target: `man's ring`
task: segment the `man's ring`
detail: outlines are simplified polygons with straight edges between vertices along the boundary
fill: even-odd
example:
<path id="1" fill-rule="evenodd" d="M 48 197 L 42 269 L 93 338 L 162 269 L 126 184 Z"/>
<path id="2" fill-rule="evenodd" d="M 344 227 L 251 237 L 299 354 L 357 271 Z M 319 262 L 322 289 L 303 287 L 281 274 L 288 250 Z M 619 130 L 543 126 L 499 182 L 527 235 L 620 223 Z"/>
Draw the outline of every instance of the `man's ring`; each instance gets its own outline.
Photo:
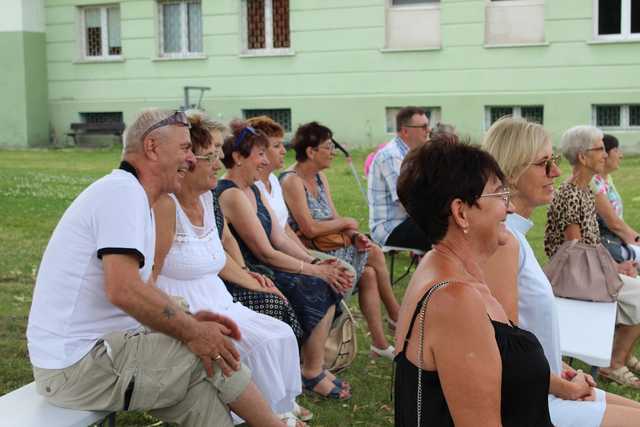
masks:
<path id="1" fill-rule="evenodd" d="M 216 361 L 222 358 L 222 357 L 220 354 L 216 356 L 213 360 Z"/>

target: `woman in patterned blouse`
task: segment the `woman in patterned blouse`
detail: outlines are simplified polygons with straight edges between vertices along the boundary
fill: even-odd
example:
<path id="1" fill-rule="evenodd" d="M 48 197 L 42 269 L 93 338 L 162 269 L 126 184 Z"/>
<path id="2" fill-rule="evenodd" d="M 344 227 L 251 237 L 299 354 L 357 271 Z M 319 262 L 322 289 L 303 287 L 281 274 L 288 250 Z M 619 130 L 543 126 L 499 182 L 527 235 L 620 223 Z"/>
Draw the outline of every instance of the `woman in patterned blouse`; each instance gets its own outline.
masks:
<path id="1" fill-rule="evenodd" d="M 595 197 L 589 186 L 594 175 L 603 173 L 607 156 L 602 131 L 592 126 L 576 126 L 566 131 L 562 137 L 561 148 L 562 153 L 572 166 L 572 175 L 559 188 L 555 194 L 547 214 L 544 242 L 545 252 L 551 258 L 564 241 L 575 240 L 591 245 L 601 244 L 596 212 Z M 640 379 L 630 370 L 640 373 L 640 362 L 631 354 L 635 344 L 640 335 L 640 281 L 636 278 L 637 272 L 634 262 L 627 261 L 616 265 L 624 284 L 618 296 L 618 313 L 610 367 L 601 369 L 600 374 L 621 384 L 640 389 Z"/>
<path id="2" fill-rule="evenodd" d="M 622 199 L 615 186 L 610 174 L 616 171 L 619 167 L 623 154 L 617 138 L 612 135 L 604 134 L 603 140 L 607 156 L 605 163 L 603 174 L 596 174 L 591 181 L 591 187 L 595 195 L 596 210 L 599 218 L 603 221 L 606 228 L 625 242 L 627 246 L 621 246 L 622 251 L 621 256 L 624 259 L 640 261 L 640 234 L 627 224 L 623 218 L 623 204 Z"/>

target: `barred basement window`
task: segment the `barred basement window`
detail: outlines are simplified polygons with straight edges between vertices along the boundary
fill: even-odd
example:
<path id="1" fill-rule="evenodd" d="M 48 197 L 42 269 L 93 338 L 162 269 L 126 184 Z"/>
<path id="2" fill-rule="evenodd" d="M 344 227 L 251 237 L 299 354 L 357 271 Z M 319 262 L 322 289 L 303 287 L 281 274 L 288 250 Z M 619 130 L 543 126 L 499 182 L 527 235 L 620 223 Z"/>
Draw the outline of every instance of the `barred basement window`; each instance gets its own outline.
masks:
<path id="1" fill-rule="evenodd" d="M 242 7 L 242 19 L 245 32 L 244 36 L 245 40 L 245 50 L 250 51 L 261 50 L 267 52 L 278 53 L 283 50 L 286 51 L 291 47 L 290 36 L 289 9 L 289 0 L 244 0 Z"/>
<path id="2" fill-rule="evenodd" d="M 291 109 L 243 109 L 243 118 L 248 119 L 254 117 L 263 116 L 267 116 L 278 123 L 284 128 L 285 132 L 291 132 L 292 128 Z"/>
<path id="3" fill-rule="evenodd" d="M 593 105 L 592 110 L 592 122 L 594 126 L 606 129 L 627 129 L 640 127 L 640 105 L 636 104 L 632 105 L 615 105 Z"/>
<path id="4" fill-rule="evenodd" d="M 487 129 L 496 121 L 502 117 L 509 115 L 515 117 L 520 117 L 532 122 L 543 124 L 544 114 L 544 106 L 487 106 L 485 109 L 485 128 Z"/>
<path id="5" fill-rule="evenodd" d="M 123 120 L 123 112 L 81 112 L 80 115 L 81 121 L 84 123 L 93 124 L 116 123 L 121 123 Z"/>
<path id="6" fill-rule="evenodd" d="M 396 133 L 396 117 L 401 108 L 402 107 L 386 107 L 385 111 L 386 123 L 386 133 Z M 429 120 L 429 124 L 432 129 L 441 119 L 441 111 L 440 107 L 421 107 L 425 112 L 425 114 Z"/>
<path id="7" fill-rule="evenodd" d="M 158 4 L 159 29 L 160 55 L 164 57 L 181 57 L 196 56 L 202 54 L 203 50 L 202 18 L 201 11 L 201 4 L 199 0 L 171 0 L 167 1 L 159 1 Z"/>
<path id="8" fill-rule="evenodd" d="M 109 6 L 85 7 L 80 9 L 80 20 L 82 31 L 81 46 L 81 57 L 88 59 L 101 59 L 118 58 L 122 55 L 120 20 L 120 10 L 118 5 L 107 5 Z"/>

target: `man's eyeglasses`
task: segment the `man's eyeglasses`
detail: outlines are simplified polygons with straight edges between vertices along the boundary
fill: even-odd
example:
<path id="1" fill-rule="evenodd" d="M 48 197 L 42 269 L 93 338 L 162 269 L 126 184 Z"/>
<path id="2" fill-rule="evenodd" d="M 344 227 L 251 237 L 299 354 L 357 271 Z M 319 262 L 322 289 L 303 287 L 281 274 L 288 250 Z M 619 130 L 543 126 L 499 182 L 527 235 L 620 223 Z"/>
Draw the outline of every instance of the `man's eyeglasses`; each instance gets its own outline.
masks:
<path id="1" fill-rule="evenodd" d="M 505 189 L 504 190 L 499 192 L 493 193 L 488 193 L 480 195 L 480 198 L 487 197 L 497 197 L 501 198 L 504 202 L 507 209 L 509 208 L 511 193 L 509 190 Z"/>
<path id="2" fill-rule="evenodd" d="M 403 127 L 412 128 L 419 128 L 425 131 L 429 131 L 430 129 L 429 125 L 428 124 L 425 124 L 421 125 L 403 125 Z"/>
<path id="3" fill-rule="evenodd" d="M 247 135 L 251 135 L 258 136 L 258 132 L 251 126 L 246 126 L 240 133 L 234 142 L 233 149 L 234 149 L 238 148 L 247 136 Z"/>
<path id="4" fill-rule="evenodd" d="M 545 170 L 546 177 L 550 177 L 551 172 L 553 165 L 559 166 L 561 162 L 562 157 L 559 155 L 552 155 L 550 158 L 536 162 L 531 164 L 535 166 L 544 166 Z"/>
<path id="5" fill-rule="evenodd" d="M 208 161 L 209 164 L 211 164 L 215 161 L 219 159 L 219 157 L 218 153 L 211 153 L 207 155 L 195 155 L 194 157 L 198 160 L 204 160 Z"/>
<path id="6" fill-rule="evenodd" d="M 161 127 L 172 125 L 176 125 L 183 126 L 188 128 L 192 127 L 189 122 L 185 113 L 181 111 L 175 111 L 172 115 L 164 119 L 163 119 L 152 125 L 141 135 L 141 140 L 144 140 L 147 135 L 154 130 Z"/>

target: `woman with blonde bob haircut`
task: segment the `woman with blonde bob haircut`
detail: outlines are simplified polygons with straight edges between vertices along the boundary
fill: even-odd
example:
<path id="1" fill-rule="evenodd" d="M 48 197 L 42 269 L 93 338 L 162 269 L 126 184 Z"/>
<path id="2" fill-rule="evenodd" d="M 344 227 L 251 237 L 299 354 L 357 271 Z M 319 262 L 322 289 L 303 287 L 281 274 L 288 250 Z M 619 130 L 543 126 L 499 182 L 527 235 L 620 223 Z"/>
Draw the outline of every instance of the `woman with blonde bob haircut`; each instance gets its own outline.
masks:
<path id="1" fill-rule="evenodd" d="M 483 148 L 493 155 L 504 172 L 512 193 L 512 212 L 507 217 L 506 223 L 511 235 L 506 245 L 499 248 L 484 267 L 486 280 L 492 292 L 504 307 L 511 321 L 534 333 L 540 341 L 550 366 L 549 407 L 552 422 L 557 427 L 635 426 L 640 424 L 640 403 L 594 388 L 595 384 L 591 377 L 562 363 L 560 350 L 558 316 L 551 286 L 535 257 L 534 253 L 525 235 L 534 226 L 530 218 L 536 208 L 550 203 L 554 193 L 554 180 L 561 174 L 558 167 L 559 157 L 554 156 L 549 135 L 541 125 L 517 118 L 505 117 L 493 124 L 485 136 Z"/>

